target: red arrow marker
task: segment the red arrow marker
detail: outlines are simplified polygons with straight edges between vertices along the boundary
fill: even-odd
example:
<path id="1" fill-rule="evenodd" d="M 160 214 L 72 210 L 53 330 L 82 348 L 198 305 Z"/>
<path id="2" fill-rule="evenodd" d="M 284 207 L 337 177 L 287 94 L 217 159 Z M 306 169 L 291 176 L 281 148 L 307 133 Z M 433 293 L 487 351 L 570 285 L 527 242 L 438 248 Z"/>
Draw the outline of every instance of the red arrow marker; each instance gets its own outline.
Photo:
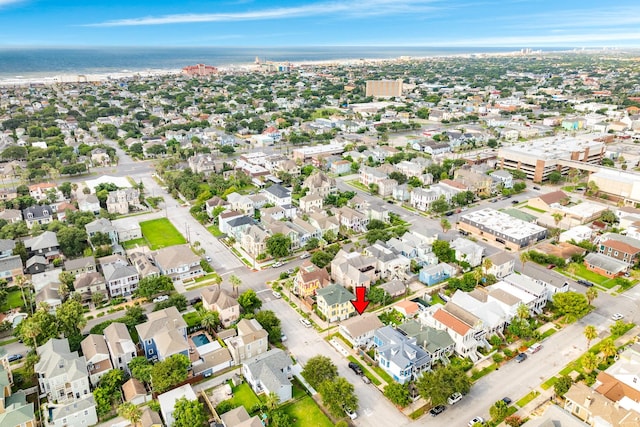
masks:
<path id="1" fill-rule="evenodd" d="M 369 301 L 367 300 L 365 295 L 366 291 L 366 286 L 356 286 L 356 299 L 350 301 L 358 313 L 361 315 L 365 310 L 369 304 Z"/>

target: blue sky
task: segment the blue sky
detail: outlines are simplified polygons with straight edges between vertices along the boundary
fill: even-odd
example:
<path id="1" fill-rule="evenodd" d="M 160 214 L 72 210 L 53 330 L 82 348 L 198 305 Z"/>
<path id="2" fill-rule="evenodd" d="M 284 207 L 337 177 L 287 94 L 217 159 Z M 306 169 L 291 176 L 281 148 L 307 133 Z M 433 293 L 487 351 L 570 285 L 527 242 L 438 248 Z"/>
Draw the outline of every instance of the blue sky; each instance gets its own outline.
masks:
<path id="1" fill-rule="evenodd" d="M 582 0 L 312 0 L 308 1 L 276 0 L 167 1 L 161 0 L 0 0 L 0 47 L 21 46 L 253 46 L 356 46 L 551 47 L 640 47 L 640 2 L 624 0 L 609 2 Z"/>

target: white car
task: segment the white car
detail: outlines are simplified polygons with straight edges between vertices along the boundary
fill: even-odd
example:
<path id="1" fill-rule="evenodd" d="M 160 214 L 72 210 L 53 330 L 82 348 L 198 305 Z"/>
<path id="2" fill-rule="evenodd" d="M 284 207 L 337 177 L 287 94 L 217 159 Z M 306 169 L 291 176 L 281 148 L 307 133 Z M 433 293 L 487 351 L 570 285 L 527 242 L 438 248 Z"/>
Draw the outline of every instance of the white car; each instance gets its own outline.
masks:
<path id="1" fill-rule="evenodd" d="M 469 421 L 468 426 L 471 427 L 475 425 L 477 423 L 483 424 L 484 423 L 484 419 L 478 415 L 471 420 Z"/>
<path id="2" fill-rule="evenodd" d="M 157 303 L 165 301 L 169 299 L 169 296 L 165 295 L 161 295 L 153 299 L 153 303 Z"/>
<path id="3" fill-rule="evenodd" d="M 448 398 L 448 402 L 451 406 L 452 405 L 460 401 L 462 398 L 463 397 L 461 393 L 457 392 L 453 394 Z"/>
<path id="4" fill-rule="evenodd" d="M 281 299 L 281 294 L 279 292 L 275 291 L 273 291 L 272 294 L 274 297 L 279 299 L 280 297 Z"/>
<path id="5" fill-rule="evenodd" d="M 349 419 L 355 420 L 357 417 L 357 413 L 349 408 L 347 407 L 344 408 L 346 414 L 351 418 Z"/>
<path id="6" fill-rule="evenodd" d="M 311 322 L 308 319 L 304 318 L 300 318 L 300 322 L 307 328 L 312 326 Z"/>
<path id="7" fill-rule="evenodd" d="M 625 316 L 620 313 L 616 313 L 611 316 L 612 320 L 617 321 L 623 319 L 624 317 Z"/>

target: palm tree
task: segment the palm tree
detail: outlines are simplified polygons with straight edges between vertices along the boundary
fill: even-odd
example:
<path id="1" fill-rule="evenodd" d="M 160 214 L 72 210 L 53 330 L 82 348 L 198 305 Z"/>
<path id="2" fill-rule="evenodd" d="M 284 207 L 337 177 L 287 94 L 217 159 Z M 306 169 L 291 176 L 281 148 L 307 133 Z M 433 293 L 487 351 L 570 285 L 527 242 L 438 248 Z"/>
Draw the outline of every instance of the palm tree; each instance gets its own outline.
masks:
<path id="1" fill-rule="evenodd" d="M 217 328 L 220 322 L 219 317 L 219 313 L 215 311 L 202 311 L 201 314 L 201 326 L 205 328 L 210 334 L 214 332 Z"/>
<path id="2" fill-rule="evenodd" d="M 563 219 L 563 215 L 561 213 L 557 212 L 556 212 L 551 215 L 553 218 L 557 229 L 559 222 Z"/>
<path id="3" fill-rule="evenodd" d="M 238 296 L 238 289 L 242 283 L 241 279 L 237 276 L 235 274 L 230 276 L 229 280 L 232 286 L 235 291 L 236 297 Z"/>
<path id="4" fill-rule="evenodd" d="M 585 294 L 585 295 L 588 300 L 589 305 L 596 299 L 598 295 L 598 290 L 593 287 L 589 287 L 591 288 L 588 288 Z"/>
<path id="5" fill-rule="evenodd" d="M 440 222 L 441 228 L 442 226 L 443 233 L 446 233 L 450 228 L 451 230 L 451 224 L 446 218 L 442 218 Z"/>
<path id="6" fill-rule="evenodd" d="M 42 330 L 40 323 L 32 320 L 26 320 L 24 324 L 20 326 L 21 334 L 26 338 L 30 338 L 33 342 L 33 349 L 35 350 L 37 347 L 37 337 L 41 334 Z"/>
<path id="7" fill-rule="evenodd" d="M 587 350 L 590 346 L 590 344 L 593 339 L 597 338 L 598 334 L 596 329 L 595 326 L 591 325 L 587 325 L 584 329 L 583 333 L 584 335 L 587 340 Z"/>
<path id="8" fill-rule="evenodd" d="M 613 357 L 617 352 L 617 348 L 613 339 L 609 338 L 608 338 L 602 342 L 601 348 L 600 348 L 603 355 L 603 360 L 606 361 L 609 357 Z"/>
<path id="9" fill-rule="evenodd" d="M 478 286 L 483 276 L 482 270 L 479 268 L 472 272 L 474 278 L 476 282 L 476 286 Z"/>
<path id="10" fill-rule="evenodd" d="M 524 304 L 521 303 L 517 308 L 517 316 L 521 319 L 525 319 L 529 318 L 530 314 L 529 308 Z"/>
<path id="11" fill-rule="evenodd" d="M 23 301 L 25 308 L 29 307 L 30 314 L 33 314 L 33 309 L 31 303 L 27 304 L 27 302 L 24 291 L 27 283 L 25 276 L 21 275 L 20 275 L 15 278 L 16 285 L 20 288 Z"/>
<path id="12" fill-rule="evenodd" d="M 530 252 L 522 252 L 519 257 L 520 260 L 522 264 L 522 269 L 524 273 L 524 269 L 526 262 L 531 261 L 531 255 L 528 253 Z"/>
<path id="13" fill-rule="evenodd" d="M 482 266 L 484 269 L 485 275 L 489 274 L 488 273 L 488 270 L 492 268 L 494 264 L 490 258 L 485 258 L 482 262 Z"/>
<path id="14" fill-rule="evenodd" d="M 278 395 L 274 392 L 270 392 L 266 397 L 265 402 L 265 406 L 267 407 L 268 411 L 272 411 L 277 408 L 280 402 L 280 399 Z"/>
<path id="15" fill-rule="evenodd" d="M 134 404 L 130 402 L 125 402 L 118 406 L 117 411 L 118 415 L 127 420 L 135 427 L 139 423 L 141 418 L 142 412 L 139 407 Z"/>
<path id="16" fill-rule="evenodd" d="M 589 373 L 593 372 L 597 367 L 599 361 L 597 355 L 593 353 L 588 351 L 587 353 L 582 356 L 582 360 L 581 361 L 583 369 L 588 373 Z"/>

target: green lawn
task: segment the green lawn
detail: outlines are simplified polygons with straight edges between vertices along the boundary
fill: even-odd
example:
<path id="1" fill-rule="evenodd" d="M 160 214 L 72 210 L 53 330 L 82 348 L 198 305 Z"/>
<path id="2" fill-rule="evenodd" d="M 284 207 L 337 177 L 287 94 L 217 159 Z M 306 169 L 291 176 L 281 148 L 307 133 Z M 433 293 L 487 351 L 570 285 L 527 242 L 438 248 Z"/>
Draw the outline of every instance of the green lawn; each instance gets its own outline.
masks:
<path id="1" fill-rule="evenodd" d="M 543 210 L 529 205 L 526 205 L 523 207 L 539 213 L 544 213 L 547 212 Z"/>
<path id="2" fill-rule="evenodd" d="M 224 236 L 224 232 L 223 234 L 219 229 L 218 226 L 214 224 L 208 227 L 207 228 L 208 231 L 216 238 Z"/>
<path id="3" fill-rule="evenodd" d="M 332 427 L 333 423 L 329 419 L 319 408 L 311 397 L 307 396 L 295 402 L 284 405 L 281 409 L 290 416 L 293 422 L 290 426 L 294 427 Z"/>
<path id="4" fill-rule="evenodd" d="M 154 250 L 170 246 L 184 244 L 186 243 L 186 239 L 180 233 L 171 223 L 167 218 L 160 218 L 158 219 L 142 222 L 140 224 L 143 235 L 149 243 L 150 249 Z"/>
<path id="5" fill-rule="evenodd" d="M 24 306 L 20 290 L 17 289 L 12 291 L 8 292 L 6 301 L 0 308 L 0 312 L 6 312 L 12 309 Z"/>
<path id="6" fill-rule="evenodd" d="M 123 248 L 127 250 L 132 249 L 138 247 L 147 246 L 147 241 L 143 238 L 138 238 L 140 239 L 135 239 L 123 242 L 122 243 Z"/>
<path id="7" fill-rule="evenodd" d="M 182 316 L 186 323 L 189 328 L 200 325 L 202 320 L 202 319 L 199 312 L 195 311 L 183 314 Z"/>
<path id="8" fill-rule="evenodd" d="M 572 263 L 575 267 L 575 275 L 594 283 L 602 286 L 607 287 L 606 281 L 607 282 L 611 281 L 611 279 L 588 270 L 584 264 Z"/>
<path id="9" fill-rule="evenodd" d="M 516 405 L 521 408 L 525 406 L 539 395 L 539 391 L 533 390 L 521 399 L 516 402 Z"/>
<path id="10" fill-rule="evenodd" d="M 243 383 L 233 389 L 233 396 L 230 400 L 234 405 L 234 407 L 243 406 L 247 409 L 248 412 L 251 412 L 252 408 L 256 406 L 256 405 L 260 405 L 260 401 L 249 385 L 248 383 Z"/>

